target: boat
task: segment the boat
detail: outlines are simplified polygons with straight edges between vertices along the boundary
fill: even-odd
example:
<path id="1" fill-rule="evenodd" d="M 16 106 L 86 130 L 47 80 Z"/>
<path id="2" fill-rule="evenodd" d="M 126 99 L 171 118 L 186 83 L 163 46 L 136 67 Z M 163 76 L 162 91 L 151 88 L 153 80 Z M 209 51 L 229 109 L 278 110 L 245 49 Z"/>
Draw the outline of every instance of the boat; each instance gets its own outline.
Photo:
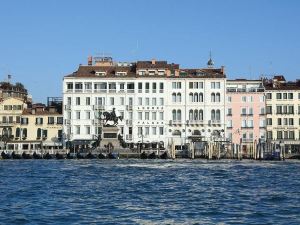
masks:
<path id="1" fill-rule="evenodd" d="M 2 159 L 11 159 L 11 155 L 9 155 L 9 154 L 4 152 L 3 150 L 1 154 Z"/>
<path id="2" fill-rule="evenodd" d="M 84 156 L 79 153 L 76 154 L 77 159 L 84 159 Z"/>
<path id="3" fill-rule="evenodd" d="M 108 159 L 116 159 L 117 158 L 113 153 L 109 153 L 108 155 Z"/>
<path id="4" fill-rule="evenodd" d="M 155 153 L 156 152 L 152 152 L 152 153 L 148 155 L 148 159 L 156 159 L 157 157 Z"/>
<path id="5" fill-rule="evenodd" d="M 53 159 L 52 155 L 49 154 L 49 152 L 47 153 L 42 157 L 45 159 Z"/>
<path id="6" fill-rule="evenodd" d="M 56 153 L 55 157 L 57 158 L 55 159 L 65 159 L 64 155 L 62 154 Z"/>
<path id="7" fill-rule="evenodd" d="M 102 153 L 101 152 L 98 156 L 99 159 L 105 159 L 107 157 Z"/>
<path id="8" fill-rule="evenodd" d="M 38 155 L 35 151 L 33 154 L 33 158 L 36 159 L 42 159 L 43 158 L 39 153 Z"/>
<path id="9" fill-rule="evenodd" d="M 140 158 L 143 159 L 147 159 L 148 157 L 146 153 L 144 152 L 140 154 Z"/>
<path id="10" fill-rule="evenodd" d="M 168 159 L 169 158 L 167 152 L 165 151 L 161 156 L 160 154 L 160 159 Z"/>
<path id="11" fill-rule="evenodd" d="M 95 159 L 96 157 L 97 156 L 93 155 L 90 151 L 85 157 L 87 159 Z"/>
<path id="12" fill-rule="evenodd" d="M 22 156 L 20 154 L 16 154 L 13 150 L 12 154 L 12 158 L 15 159 L 22 159 Z"/>
<path id="13" fill-rule="evenodd" d="M 33 158 L 32 155 L 28 154 L 25 152 L 22 153 L 22 158 L 25 159 L 32 159 Z"/>

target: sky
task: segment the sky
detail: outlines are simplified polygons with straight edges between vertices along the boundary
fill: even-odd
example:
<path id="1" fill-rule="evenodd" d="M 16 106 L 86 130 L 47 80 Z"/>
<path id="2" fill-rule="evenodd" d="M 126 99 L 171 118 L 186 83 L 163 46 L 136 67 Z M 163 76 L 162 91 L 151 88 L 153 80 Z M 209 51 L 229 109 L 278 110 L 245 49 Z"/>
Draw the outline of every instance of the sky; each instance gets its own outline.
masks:
<path id="1" fill-rule="evenodd" d="M 88 55 L 98 56 L 104 54 L 112 56 L 115 61 L 126 61 L 149 60 L 153 58 L 170 62 L 179 63 L 181 68 L 204 68 L 209 58 L 210 50 L 216 67 L 225 66 L 227 76 L 231 79 L 238 78 L 257 79 L 263 74 L 269 76 L 276 74 L 282 74 L 289 80 L 300 79 L 300 15 L 299 11 L 300 1 L 296 0 L 285 1 L 281 0 L 213 0 L 209 1 L 195 0 L 129 0 L 90 0 L 86 1 L 66 0 L 26 0 L 22 1 L 12 0 L 0 0 L 0 80 L 6 80 L 8 74 L 12 74 L 12 82 L 22 82 L 33 97 L 34 102 L 42 102 L 46 103 L 47 97 L 62 96 L 62 81 L 64 76 L 77 70 L 79 64 L 87 64 Z"/>

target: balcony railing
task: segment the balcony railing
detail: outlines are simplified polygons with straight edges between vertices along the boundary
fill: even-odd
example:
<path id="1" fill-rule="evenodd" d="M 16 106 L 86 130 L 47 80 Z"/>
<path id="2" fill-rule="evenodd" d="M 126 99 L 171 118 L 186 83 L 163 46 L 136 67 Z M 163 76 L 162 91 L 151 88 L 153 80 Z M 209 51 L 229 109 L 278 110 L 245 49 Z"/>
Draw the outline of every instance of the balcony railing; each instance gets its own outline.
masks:
<path id="1" fill-rule="evenodd" d="M 189 120 L 186 122 L 190 125 L 199 125 L 204 123 L 204 121 L 202 120 Z"/>
<path id="2" fill-rule="evenodd" d="M 133 110 L 133 106 L 131 105 L 126 105 L 126 110 L 131 110 L 129 111 Z"/>
<path id="3" fill-rule="evenodd" d="M 169 125 L 181 125 L 182 124 L 182 120 L 170 120 L 169 123 Z"/>
<path id="4" fill-rule="evenodd" d="M 227 88 L 227 92 L 264 92 L 264 88 Z"/>

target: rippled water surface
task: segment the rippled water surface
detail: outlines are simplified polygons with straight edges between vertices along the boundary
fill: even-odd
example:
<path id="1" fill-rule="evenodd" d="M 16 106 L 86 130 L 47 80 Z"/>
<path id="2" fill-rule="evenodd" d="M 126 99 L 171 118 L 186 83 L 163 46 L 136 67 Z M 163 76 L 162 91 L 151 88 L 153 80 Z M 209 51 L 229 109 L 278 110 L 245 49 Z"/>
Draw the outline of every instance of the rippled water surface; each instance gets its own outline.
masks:
<path id="1" fill-rule="evenodd" d="M 277 162 L 225 161 L 177 160 L 173 161 L 147 160 L 48 160 L 0 160 L 0 224 L 219 224 L 300 224 L 300 161 Z"/>

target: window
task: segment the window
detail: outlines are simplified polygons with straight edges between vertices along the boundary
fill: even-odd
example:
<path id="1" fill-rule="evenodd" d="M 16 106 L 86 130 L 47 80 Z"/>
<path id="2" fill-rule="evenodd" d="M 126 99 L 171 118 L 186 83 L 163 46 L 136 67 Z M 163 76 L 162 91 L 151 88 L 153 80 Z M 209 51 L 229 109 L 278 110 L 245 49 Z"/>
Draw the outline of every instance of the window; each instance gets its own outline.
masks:
<path id="1" fill-rule="evenodd" d="M 288 113 L 290 114 L 294 114 L 294 106 L 288 106 Z"/>
<path id="2" fill-rule="evenodd" d="M 121 83 L 119 84 L 120 88 L 120 91 L 123 92 L 125 88 L 125 83 Z"/>
<path id="3" fill-rule="evenodd" d="M 40 118 L 36 118 L 36 124 L 38 125 L 42 125 L 43 123 L 43 118 L 39 117 Z"/>
<path id="4" fill-rule="evenodd" d="M 67 83 L 67 90 L 73 90 L 73 83 Z"/>
<path id="5" fill-rule="evenodd" d="M 48 124 L 54 124 L 54 117 L 48 117 Z"/>
<path id="6" fill-rule="evenodd" d="M 71 105 L 72 101 L 71 102 L 71 97 L 67 97 L 67 105 Z"/>
<path id="7" fill-rule="evenodd" d="M 86 130 L 86 134 L 89 135 L 91 130 L 90 126 L 86 126 L 85 128 Z"/>
<path id="8" fill-rule="evenodd" d="M 253 102 L 253 96 L 249 96 L 248 98 L 248 102 Z"/>
<path id="9" fill-rule="evenodd" d="M 283 93 L 283 99 L 287 99 L 287 93 Z"/>
<path id="10" fill-rule="evenodd" d="M 86 105 L 90 105 L 91 104 L 90 101 L 90 97 L 86 97 Z"/>
<path id="11" fill-rule="evenodd" d="M 138 97 L 138 105 L 142 105 L 142 97 Z"/>
<path id="12" fill-rule="evenodd" d="M 242 96 L 242 102 L 246 102 L 247 101 L 247 97 L 246 96 Z"/>
<path id="13" fill-rule="evenodd" d="M 157 119 L 156 116 L 156 112 L 152 112 L 152 120 L 156 120 Z"/>
<path id="14" fill-rule="evenodd" d="M 260 114 L 263 115 L 265 114 L 265 109 L 266 108 L 262 107 L 260 109 Z"/>
<path id="15" fill-rule="evenodd" d="M 215 96 L 215 94 L 213 92 L 211 95 L 211 102 L 215 102 L 216 101 Z"/>
<path id="16" fill-rule="evenodd" d="M 143 135 L 143 131 L 142 127 L 138 127 L 138 135 Z"/>
<path id="17" fill-rule="evenodd" d="M 211 89 L 215 89 L 215 82 L 211 82 Z"/>
<path id="18" fill-rule="evenodd" d="M 242 108 L 241 114 L 244 115 L 248 114 L 247 113 L 247 109 L 246 108 Z"/>
<path id="19" fill-rule="evenodd" d="M 149 115 L 150 113 L 149 112 L 145 112 L 145 120 L 149 120 Z"/>
<path id="20" fill-rule="evenodd" d="M 282 120 L 283 119 L 279 118 L 277 120 L 277 125 L 282 125 Z"/>
<path id="21" fill-rule="evenodd" d="M 86 111 L 85 113 L 86 115 L 86 119 L 88 119 L 88 121 L 91 117 L 90 111 Z"/>
<path id="22" fill-rule="evenodd" d="M 267 118 L 267 119 L 266 122 L 267 120 L 267 125 L 272 125 L 272 118 Z"/>
<path id="23" fill-rule="evenodd" d="M 181 121 L 181 110 L 177 110 L 177 120 L 180 121 Z"/>
<path id="24" fill-rule="evenodd" d="M 157 105 L 156 100 L 156 98 L 152 98 L 152 105 L 155 106 Z"/>
<path id="25" fill-rule="evenodd" d="M 76 97 L 76 105 L 80 105 L 80 97 Z"/>
<path id="26" fill-rule="evenodd" d="M 217 101 L 215 102 L 220 102 L 220 93 L 217 93 L 216 96 L 215 100 Z"/>
<path id="27" fill-rule="evenodd" d="M 282 139 L 282 131 L 277 131 L 277 139 Z"/>
<path id="28" fill-rule="evenodd" d="M 145 98 L 145 105 L 148 106 L 150 105 L 150 98 L 146 97 L 148 98 Z"/>
<path id="29" fill-rule="evenodd" d="M 63 124 L 63 117 L 57 117 L 57 124 Z"/>
<path id="30" fill-rule="evenodd" d="M 159 89 L 160 87 L 160 93 L 163 93 L 164 89 L 164 83 L 160 83 Z"/>
<path id="31" fill-rule="evenodd" d="M 230 128 L 232 127 L 232 120 L 227 120 L 227 127 Z"/>
<path id="32" fill-rule="evenodd" d="M 110 97 L 109 99 L 110 103 L 110 105 L 114 105 L 114 97 Z"/>
<path id="33" fill-rule="evenodd" d="M 294 119 L 292 118 L 287 119 L 289 120 L 289 125 L 294 125 Z"/>
<path id="34" fill-rule="evenodd" d="M 142 112 L 138 112 L 138 120 L 142 120 Z"/>
<path id="35" fill-rule="evenodd" d="M 80 133 L 80 126 L 75 126 L 75 134 L 79 135 Z"/>
<path id="36" fill-rule="evenodd" d="M 242 120 L 242 125 L 240 125 L 244 128 L 247 127 L 247 121 L 246 120 Z"/>
<path id="37" fill-rule="evenodd" d="M 156 87 L 157 87 L 156 83 L 152 83 L 152 93 L 156 93 Z"/>
<path id="38" fill-rule="evenodd" d="M 268 114 L 272 114 L 272 106 L 267 106 L 266 109 L 266 113 Z"/>
<path id="39" fill-rule="evenodd" d="M 273 131 L 267 131 L 267 139 L 273 139 L 272 135 L 273 137 L 272 132 Z"/>
<path id="40" fill-rule="evenodd" d="M 253 128 L 253 120 L 248 120 L 248 126 L 249 128 Z"/>
<path id="41" fill-rule="evenodd" d="M 221 116 L 220 118 L 220 110 L 216 110 L 216 120 L 220 120 Z"/>
<path id="42" fill-rule="evenodd" d="M 261 103 L 265 102 L 265 97 L 264 96 L 260 96 L 260 101 Z"/>
<path id="43" fill-rule="evenodd" d="M 176 93 L 172 93 L 172 102 L 176 102 Z"/>
<path id="44" fill-rule="evenodd" d="M 145 135 L 148 136 L 149 134 L 150 127 L 149 129 L 149 127 L 145 127 Z"/>
<path id="45" fill-rule="evenodd" d="M 278 106 L 277 104 L 276 109 L 276 113 L 278 114 L 282 114 L 282 106 Z"/>
<path id="46" fill-rule="evenodd" d="M 220 82 L 216 82 L 216 86 L 215 84 L 216 88 L 216 89 L 220 89 Z"/>
<path id="47" fill-rule="evenodd" d="M 227 115 L 232 115 L 232 108 L 228 108 L 227 111 Z"/>
<path id="48" fill-rule="evenodd" d="M 276 99 L 282 99 L 282 94 L 280 93 L 276 93 Z"/>
<path id="49" fill-rule="evenodd" d="M 288 93 L 288 99 L 293 99 L 293 93 Z"/>
<path id="50" fill-rule="evenodd" d="M 177 93 L 177 102 L 181 102 L 181 93 Z"/>
<path id="51" fill-rule="evenodd" d="M 211 110 L 211 120 L 215 120 L 216 119 L 216 115 L 215 110 Z"/>
<path id="52" fill-rule="evenodd" d="M 193 82 L 189 82 L 189 88 L 192 89 L 193 89 Z"/>
<path id="53" fill-rule="evenodd" d="M 164 116 L 163 112 L 159 112 L 159 118 L 160 120 L 164 120 Z"/>
<path id="54" fill-rule="evenodd" d="M 203 102 L 203 93 L 199 93 L 199 102 Z"/>
<path id="55" fill-rule="evenodd" d="M 162 98 L 160 98 L 160 105 L 163 106 L 164 104 L 164 99 Z"/>
<path id="56" fill-rule="evenodd" d="M 76 119 L 80 119 L 80 111 L 76 111 Z"/>
<path id="57" fill-rule="evenodd" d="M 267 93 L 266 95 L 266 99 L 270 100 L 271 98 L 272 100 L 272 93 Z"/>
<path id="58" fill-rule="evenodd" d="M 164 128 L 163 127 L 159 127 L 159 134 L 162 135 L 164 134 Z"/>
<path id="59" fill-rule="evenodd" d="M 295 135 L 294 131 L 289 131 L 289 139 L 295 139 Z"/>
<path id="60" fill-rule="evenodd" d="M 231 102 L 232 101 L 232 97 L 230 96 L 227 97 L 228 102 Z"/>
<path id="61" fill-rule="evenodd" d="M 156 129 L 157 131 L 156 127 L 152 127 L 152 135 L 156 135 Z"/>
<path id="62" fill-rule="evenodd" d="M 253 108 L 251 106 L 249 109 L 249 115 L 253 115 Z"/>
<path id="63" fill-rule="evenodd" d="M 150 86 L 149 82 L 146 82 L 145 85 L 145 92 L 148 93 L 149 93 Z"/>

